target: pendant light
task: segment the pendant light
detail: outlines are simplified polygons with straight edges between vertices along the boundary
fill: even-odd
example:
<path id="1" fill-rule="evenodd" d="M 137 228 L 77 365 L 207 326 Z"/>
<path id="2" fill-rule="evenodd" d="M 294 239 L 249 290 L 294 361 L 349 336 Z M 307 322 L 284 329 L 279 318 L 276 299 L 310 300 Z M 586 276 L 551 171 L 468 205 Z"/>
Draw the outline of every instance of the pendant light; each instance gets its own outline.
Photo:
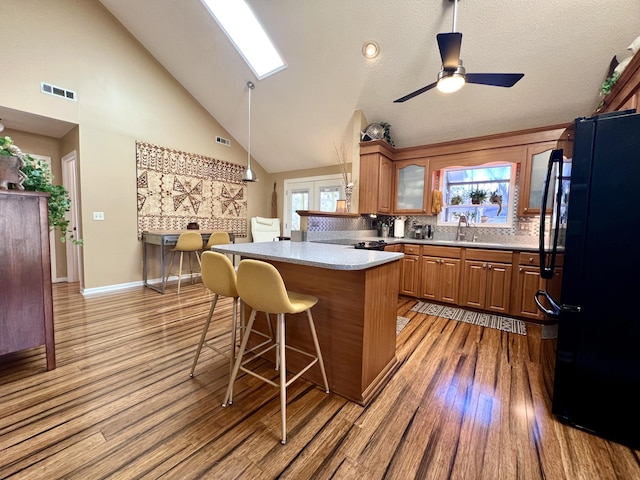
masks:
<path id="1" fill-rule="evenodd" d="M 248 80 L 247 85 L 249 90 L 248 111 L 248 144 L 247 148 L 248 158 L 247 167 L 243 177 L 243 181 L 248 182 L 254 182 L 258 180 L 255 174 L 251 168 L 251 92 L 255 87 L 254 83 Z"/>

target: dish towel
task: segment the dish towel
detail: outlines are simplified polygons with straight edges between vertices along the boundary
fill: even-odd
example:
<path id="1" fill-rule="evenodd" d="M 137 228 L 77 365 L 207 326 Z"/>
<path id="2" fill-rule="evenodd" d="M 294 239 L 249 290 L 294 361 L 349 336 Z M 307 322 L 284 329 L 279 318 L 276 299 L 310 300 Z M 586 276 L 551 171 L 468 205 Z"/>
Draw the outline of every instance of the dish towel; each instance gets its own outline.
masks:
<path id="1" fill-rule="evenodd" d="M 434 214 L 438 214 L 441 212 L 443 204 L 443 196 L 441 191 L 437 190 L 433 190 L 432 192 L 432 196 L 431 213 Z"/>

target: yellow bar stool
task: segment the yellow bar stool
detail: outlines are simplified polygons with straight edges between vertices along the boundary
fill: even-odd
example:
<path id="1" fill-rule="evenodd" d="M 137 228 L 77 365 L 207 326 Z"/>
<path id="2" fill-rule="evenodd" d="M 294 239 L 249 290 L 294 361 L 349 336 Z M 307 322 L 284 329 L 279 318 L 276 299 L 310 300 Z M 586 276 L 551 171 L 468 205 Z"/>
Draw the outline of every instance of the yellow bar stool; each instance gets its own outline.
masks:
<path id="1" fill-rule="evenodd" d="M 190 260 L 189 261 L 190 272 L 193 282 L 193 270 L 191 262 L 191 253 L 195 253 L 198 264 L 201 264 L 199 253 L 202 249 L 203 241 L 200 232 L 184 232 L 180 234 L 176 243 L 175 247 L 170 250 L 171 254 L 172 254 L 168 271 L 167 272 L 165 280 L 165 286 L 171 273 L 171 270 L 176 253 L 180 252 L 180 259 L 178 279 L 178 286 L 177 293 L 180 294 L 180 289 L 182 273 L 183 257 L 186 252 Z"/>
<path id="2" fill-rule="evenodd" d="M 242 333 L 244 329 L 244 321 L 238 324 L 237 317 L 239 298 L 237 287 L 237 279 L 235 269 L 228 257 L 220 253 L 208 251 L 202 254 L 201 267 L 203 283 L 214 295 L 196 351 L 190 374 L 192 378 L 203 346 L 206 346 L 215 352 L 229 357 L 230 361 L 229 370 L 231 374 L 236 356 L 237 336 L 238 329 Z M 232 320 L 229 344 L 225 341 L 228 331 L 206 339 L 219 297 L 227 297 L 232 298 Z M 267 320 L 270 330 L 270 336 L 257 332 L 266 339 L 251 349 L 254 350 L 263 347 L 269 343 L 275 344 L 275 340 L 268 315 Z"/>
<path id="3" fill-rule="evenodd" d="M 316 297 L 286 290 L 285 284 L 278 270 L 271 264 L 257 260 L 245 259 L 240 262 L 237 274 L 237 287 L 240 297 L 244 303 L 253 307 L 234 366 L 224 402 L 221 406 L 225 407 L 233 402 L 233 386 L 239 370 L 249 374 L 273 386 L 280 387 L 281 427 L 281 443 L 286 444 L 286 390 L 289 385 L 317 363 L 320 368 L 326 393 L 330 393 L 321 352 L 311 312 L 311 308 L 319 301 Z M 245 360 L 244 355 L 249 337 L 254 333 L 260 333 L 252 329 L 258 311 L 277 314 L 276 345 L 254 354 L 258 356 L 275 347 L 277 355 L 276 370 L 279 366 L 279 382 L 275 382 L 245 367 L 255 356 Z M 295 314 L 306 312 L 309 327 L 315 349 L 315 355 L 290 346 L 286 345 L 285 314 Z M 286 359 L 286 349 L 291 349 L 310 358 L 310 362 L 299 372 L 287 380 Z M 295 317 L 289 317 L 292 321 Z"/>
<path id="4" fill-rule="evenodd" d="M 211 234 L 205 247 L 205 250 L 210 250 L 211 246 L 217 245 L 230 244 L 231 242 L 230 237 L 228 233 L 224 231 L 216 231 Z"/>

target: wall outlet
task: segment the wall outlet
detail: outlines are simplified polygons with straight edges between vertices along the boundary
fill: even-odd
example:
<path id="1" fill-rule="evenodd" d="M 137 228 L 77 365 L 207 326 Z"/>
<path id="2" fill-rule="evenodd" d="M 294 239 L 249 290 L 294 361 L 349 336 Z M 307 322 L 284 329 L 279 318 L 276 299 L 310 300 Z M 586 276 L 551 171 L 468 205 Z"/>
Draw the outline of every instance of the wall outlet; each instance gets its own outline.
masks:
<path id="1" fill-rule="evenodd" d="M 93 212 L 93 220 L 98 221 L 103 221 L 104 219 L 104 212 Z"/>

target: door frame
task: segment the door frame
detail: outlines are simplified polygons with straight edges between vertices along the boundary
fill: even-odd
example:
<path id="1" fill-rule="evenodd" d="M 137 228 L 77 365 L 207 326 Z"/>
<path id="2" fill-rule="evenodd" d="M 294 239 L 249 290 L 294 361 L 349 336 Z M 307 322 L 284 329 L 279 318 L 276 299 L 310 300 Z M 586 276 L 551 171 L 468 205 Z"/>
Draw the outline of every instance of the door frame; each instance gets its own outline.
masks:
<path id="1" fill-rule="evenodd" d="M 334 181 L 336 186 L 340 184 L 341 198 L 344 198 L 344 191 L 343 176 L 340 174 L 330 174 L 328 175 L 286 179 L 284 181 L 283 216 L 283 236 L 290 236 L 291 232 L 291 228 L 292 216 L 290 211 L 291 207 L 291 193 L 296 184 L 302 184 L 306 187 L 310 187 L 309 194 L 309 210 L 320 210 L 319 202 L 320 200 L 319 189 L 323 186 L 328 186 Z"/>
<path id="2" fill-rule="evenodd" d="M 69 229 L 72 233 L 75 239 L 82 239 L 79 202 L 78 174 L 77 165 L 77 152 L 75 149 L 61 158 L 63 187 L 67 190 L 71 204 L 67 217 L 69 221 Z M 81 246 L 74 243 L 69 239 L 65 242 L 66 248 L 67 270 L 67 282 L 80 282 L 82 289 L 83 275 L 83 267 Z"/>

